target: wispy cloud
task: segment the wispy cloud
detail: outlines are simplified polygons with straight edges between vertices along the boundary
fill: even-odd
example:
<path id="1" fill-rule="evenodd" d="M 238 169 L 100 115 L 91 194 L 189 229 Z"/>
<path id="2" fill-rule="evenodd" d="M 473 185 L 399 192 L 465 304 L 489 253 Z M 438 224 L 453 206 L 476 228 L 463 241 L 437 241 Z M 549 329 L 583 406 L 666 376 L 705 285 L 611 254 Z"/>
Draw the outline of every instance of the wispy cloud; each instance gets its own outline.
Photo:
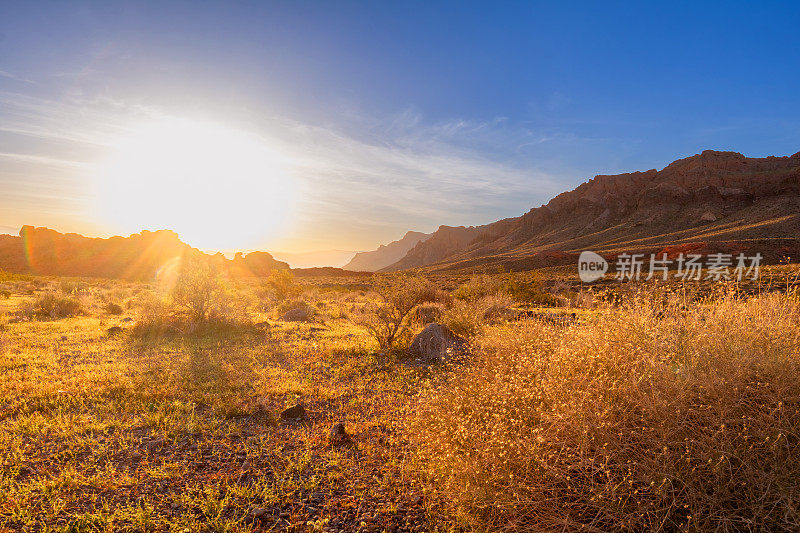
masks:
<path id="1" fill-rule="evenodd" d="M 0 78 L 4 78 L 29 84 L 35 84 L 35 82 L 31 80 L 18 76 L 12 73 L 6 71 L 0 70 Z"/>
<path id="2" fill-rule="evenodd" d="M 509 127 L 503 117 L 485 122 L 459 120 L 429 124 L 419 112 L 409 110 L 380 119 L 361 117 L 346 129 L 305 123 L 285 117 L 268 116 L 251 128 L 284 157 L 289 174 L 299 183 L 302 191 L 296 226 L 288 238 L 304 243 L 296 247 L 368 247 L 398 236 L 408 229 L 432 229 L 441 224 L 478 224 L 518 214 L 560 192 L 557 180 L 546 173 L 485 156 L 487 144 L 513 147 L 536 141 L 532 132 Z M 0 132 L 21 148 L 0 153 L 0 157 L 39 167 L 41 175 L 54 165 L 63 168 L 78 190 L 85 189 L 87 171 L 113 140 L 137 121 L 167 113 L 163 110 L 106 99 L 46 99 L 11 93 L 0 93 L 2 112 Z M 19 173 L 4 172 L 0 166 L 0 184 L 19 179 Z M 95 223 L 90 212 L 84 213 L 88 223 Z M 15 189 L 25 189 L 18 182 Z"/>

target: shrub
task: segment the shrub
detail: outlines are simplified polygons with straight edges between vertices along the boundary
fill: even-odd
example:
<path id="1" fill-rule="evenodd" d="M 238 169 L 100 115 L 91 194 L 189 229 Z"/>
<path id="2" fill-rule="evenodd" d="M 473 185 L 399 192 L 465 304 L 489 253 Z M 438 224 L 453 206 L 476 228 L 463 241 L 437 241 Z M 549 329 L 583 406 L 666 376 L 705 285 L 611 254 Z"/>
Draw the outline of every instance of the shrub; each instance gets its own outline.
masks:
<path id="1" fill-rule="evenodd" d="M 502 279 L 497 276 L 491 276 L 484 273 L 479 275 L 474 275 L 466 282 L 462 284 L 453 291 L 453 295 L 457 300 L 476 301 L 486 296 L 496 294 L 504 290 L 504 284 Z"/>
<path id="2" fill-rule="evenodd" d="M 477 302 L 460 300 L 456 300 L 451 306 L 444 311 L 441 322 L 455 333 L 463 337 L 472 337 L 480 330 L 483 324 L 483 318 L 481 309 Z"/>
<path id="3" fill-rule="evenodd" d="M 439 503 L 474 530 L 561 531 L 744 531 L 796 531 L 800 526 L 800 448 L 797 441 L 800 430 L 800 303 L 794 298 L 773 294 L 746 300 L 735 297 L 694 304 L 686 310 L 656 308 L 645 298 L 635 298 L 618 309 L 599 309 L 579 324 L 566 329 L 527 323 L 507 324 L 479 338 L 480 354 L 473 364 L 439 375 L 408 411 L 408 434 L 415 446 L 416 466 L 438 496 Z"/>
<path id="4" fill-rule="evenodd" d="M 132 303 L 138 311 L 135 329 L 136 333 L 145 333 L 162 331 L 169 328 L 176 328 L 180 326 L 180 322 L 179 317 L 175 316 L 173 304 L 171 305 L 166 295 L 150 291 L 141 291 L 136 296 Z"/>
<path id="5" fill-rule="evenodd" d="M 536 280 L 526 281 L 518 274 L 512 273 L 501 273 L 494 275 L 481 274 L 472 276 L 467 282 L 460 285 L 452 294 L 456 299 L 474 302 L 486 297 L 500 295 L 506 295 L 517 301 L 544 306 L 556 306 L 562 303 L 559 299 L 542 288 L 541 283 Z"/>
<path id="6" fill-rule="evenodd" d="M 515 301 L 509 296 L 503 293 L 499 294 L 487 296 L 481 299 L 479 303 L 482 311 L 482 319 L 488 322 L 494 322 L 514 317 L 515 313 L 511 308 L 515 305 Z"/>
<path id="7" fill-rule="evenodd" d="M 234 312 L 235 308 L 232 291 L 228 288 L 224 274 L 216 262 L 203 258 L 188 258 L 184 260 L 172 291 L 172 297 L 175 304 L 188 311 L 191 319 L 197 322 L 226 319 Z"/>
<path id="8" fill-rule="evenodd" d="M 296 309 L 302 309 L 307 312 L 309 316 L 316 314 L 317 310 L 313 307 L 309 305 L 303 300 L 285 300 L 276 306 L 274 311 L 276 319 L 290 311 Z"/>
<path id="9" fill-rule="evenodd" d="M 514 303 L 510 296 L 500 293 L 482 297 L 477 300 L 457 300 L 449 307 L 444 310 L 442 317 L 442 322 L 458 335 L 465 337 L 472 337 L 480 333 L 484 326 L 488 323 L 494 322 L 509 317 L 511 313 L 509 309 Z"/>
<path id="10" fill-rule="evenodd" d="M 421 326 L 434 322 L 440 322 L 445 314 L 446 310 L 445 306 L 436 302 L 432 302 L 430 303 L 423 303 L 416 307 L 413 314 L 413 321 L 417 324 Z"/>
<path id="11" fill-rule="evenodd" d="M 295 283 L 293 272 L 287 269 L 273 269 L 265 283 L 267 289 L 271 294 L 273 299 L 279 302 L 292 298 L 298 297 L 302 292 L 302 288 Z"/>
<path id="12" fill-rule="evenodd" d="M 438 293 L 435 286 L 423 276 L 403 273 L 398 274 L 380 275 L 375 277 L 373 284 L 376 300 L 367 304 L 355 318 L 356 322 L 365 327 L 379 345 L 380 349 L 387 352 L 393 349 L 398 341 L 408 330 L 410 319 L 410 314 L 419 304 L 436 301 Z"/>
<path id="13" fill-rule="evenodd" d="M 64 318 L 77 315 L 82 311 L 82 305 L 80 301 L 77 297 L 59 292 L 53 291 L 48 291 L 38 294 L 35 298 L 33 304 L 33 311 L 36 316 L 52 318 Z"/>

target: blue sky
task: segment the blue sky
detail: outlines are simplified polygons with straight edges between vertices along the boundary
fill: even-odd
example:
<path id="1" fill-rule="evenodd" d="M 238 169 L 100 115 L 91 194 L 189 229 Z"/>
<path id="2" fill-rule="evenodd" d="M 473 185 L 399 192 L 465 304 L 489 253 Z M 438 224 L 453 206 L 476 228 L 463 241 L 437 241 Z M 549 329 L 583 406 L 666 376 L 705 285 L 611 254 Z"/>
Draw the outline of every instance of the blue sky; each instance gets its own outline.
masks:
<path id="1" fill-rule="evenodd" d="M 479 224 L 522 213 L 596 175 L 663 167 L 673 160 L 707 149 L 735 150 L 749 156 L 790 155 L 800 150 L 800 3 L 790 2 L 290 2 L 4 2 L 0 11 L 0 227 L 33 224 L 101 235 L 136 231 L 157 222 L 142 220 L 140 229 L 102 219 L 92 199 L 92 167 L 140 121 L 183 116 L 252 133 L 282 155 L 286 178 L 296 183 L 299 192 L 282 231 L 230 246 L 308 250 L 325 248 L 364 249 L 401 236 L 408 228 L 429 231 L 441 224 Z"/>

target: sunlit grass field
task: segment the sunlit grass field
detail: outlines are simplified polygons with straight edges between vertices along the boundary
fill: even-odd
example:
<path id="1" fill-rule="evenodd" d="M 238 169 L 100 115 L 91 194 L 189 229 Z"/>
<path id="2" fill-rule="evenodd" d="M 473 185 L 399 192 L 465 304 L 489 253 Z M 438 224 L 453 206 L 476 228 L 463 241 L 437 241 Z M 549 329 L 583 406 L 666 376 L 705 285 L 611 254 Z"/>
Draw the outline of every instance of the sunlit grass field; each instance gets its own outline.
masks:
<path id="1" fill-rule="evenodd" d="M 790 531 L 800 529 L 800 302 L 791 284 L 794 266 L 772 274 L 788 281 L 760 293 L 719 285 L 700 291 L 677 286 L 644 286 L 589 293 L 563 283 L 548 291 L 540 281 L 503 275 L 432 279 L 430 303 L 414 304 L 394 345 L 383 348 L 369 328 L 383 293 L 367 284 L 331 279 L 230 282 L 217 297 L 241 306 L 190 318 L 163 287 L 125 282 L 5 276 L 0 301 L 0 527 L 10 531 L 515 531 Z M 410 337 L 424 326 L 416 311 L 423 308 L 470 340 L 470 353 L 450 365 L 424 365 L 403 356 Z M 352 443 L 332 443 L 328 433 L 336 422 L 344 422 Z M 299 403 L 307 410 L 306 420 L 281 420 L 280 411 Z M 287 310 L 303 306 L 306 321 L 281 320 Z M 417 276 L 388 289 L 413 291 Z M 570 320 L 541 320 L 539 316 L 570 316 Z"/>

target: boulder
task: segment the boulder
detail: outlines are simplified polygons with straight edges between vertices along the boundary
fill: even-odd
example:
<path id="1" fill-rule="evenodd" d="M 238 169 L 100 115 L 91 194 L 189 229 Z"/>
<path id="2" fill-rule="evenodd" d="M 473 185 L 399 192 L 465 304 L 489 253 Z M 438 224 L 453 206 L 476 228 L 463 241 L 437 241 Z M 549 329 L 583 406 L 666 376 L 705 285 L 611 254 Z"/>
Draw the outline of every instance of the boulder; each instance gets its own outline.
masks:
<path id="1" fill-rule="evenodd" d="M 703 222 L 713 222 L 717 220 L 717 219 L 716 215 L 712 212 L 711 211 L 707 211 L 700 217 L 700 221 Z"/>
<path id="2" fill-rule="evenodd" d="M 283 321 L 298 322 L 303 322 L 309 320 L 310 316 L 309 310 L 307 308 L 299 307 L 290 310 L 283 314 L 279 319 Z"/>
<path id="3" fill-rule="evenodd" d="M 281 420 L 290 421 L 303 420 L 307 419 L 307 414 L 305 409 L 302 404 L 297 404 L 284 410 L 280 414 Z"/>
<path id="4" fill-rule="evenodd" d="M 330 443 L 333 445 L 341 445 L 348 444 L 352 442 L 350 435 L 346 431 L 344 423 L 340 422 L 335 424 L 334 424 L 330 432 Z"/>
<path id="5" fill-rule="evenodd" d="M 467 353 L 468 345 L 466 340 L 452 332 L 450 329 L 443 325 L 436 323 L 431 323 L 424 328 L 420 333 L 415 336 L 408 350 L 409 354 L 426 362 L 444 362 L 456 356 Z"/>

